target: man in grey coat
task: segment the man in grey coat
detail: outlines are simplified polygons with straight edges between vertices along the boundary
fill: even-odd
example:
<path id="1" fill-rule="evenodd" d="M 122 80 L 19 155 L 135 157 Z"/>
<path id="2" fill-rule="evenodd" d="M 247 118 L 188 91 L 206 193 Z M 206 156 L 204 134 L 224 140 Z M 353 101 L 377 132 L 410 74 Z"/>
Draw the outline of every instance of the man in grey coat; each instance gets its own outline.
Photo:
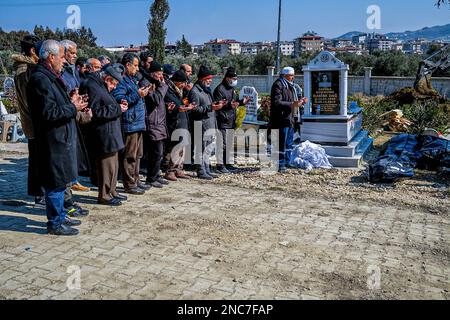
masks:
<path id="1" fill-rule="evenodd" d="M 217 176 L 211 172 L 209 160 L 212 154 L 213 149 L 212 146 L 215 135 L 205 137 L 205 133 L 211 129 L 216 130 L 216 118 L 215 111 L 220 110 L 223 106 L 223 101 L 214 101 L 211 86 L 213 77 L 213 73 L 206 66 L 201 66 L 198 75 L 198 80 L 189 94 L 189 102 L 192 104 L 196 104 L 196 109 L 192 110 L 191 116 L 191 120 L 193 123 L 194 132 L 200 132 L 197 128 L 201 126 L 201 133 L 201 137 L 194 134 L 195 154 L 195 163 L 197 166 L 197 175 L 199 179 L 211 180 Z"/>
<path id="2" fill-rule="evenodd" d="M 168 88 L 168 86 L 163 77 L 163 66 L 157 62 L 153 61 L 148 71 L 149 73 L 147 80 L 152 85 L 154 85 L 155 90 L 148 94 L 145 99 L 147 114 L 146 123 L 147 121 L 147 134 L 149 138 L 148 151 L 148 159 L 146 184 L 155 188 L 161 188 L 169 183 L 167 181 L 160 177 L 161 164 L 164 150 L 164 143 L 168 136 L 166 118 L 166 105 L 164 101 Z"/>

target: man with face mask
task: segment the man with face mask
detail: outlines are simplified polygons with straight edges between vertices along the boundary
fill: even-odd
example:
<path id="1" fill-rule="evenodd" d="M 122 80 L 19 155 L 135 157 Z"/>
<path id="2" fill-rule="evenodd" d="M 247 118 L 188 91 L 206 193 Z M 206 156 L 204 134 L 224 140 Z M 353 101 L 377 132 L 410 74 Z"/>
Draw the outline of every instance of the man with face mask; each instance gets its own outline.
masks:
<path id="1" fill-rule="evenodd" d="M 192 117 L 191 122 L 195 132 L 197 127 L 201 127 L 201 137 L 194 136 L 195 154 L 195 163 L 197 166 L 197 175 L 199 179 L 211 180 L 217 176 L 211 172 L 209 159 L 211 156 L 213 151 L 211 147 L 215 137 L 210 136 L 205 138 L 204 135 L 209 129 L 216 129 L 216 116 L 215 111 L 219 110 L 223 107 L 224 101 L 214 101 L 213 94 L 211 87 L 214 73 L 204 66 L 201 66 L 197 75 L 198 80 L 189 94 L 189 102 L 197 106 L 191 113 Z"/>
<path id="2" fill-rule="evenodd" d="M 286 167 L 289 162 L 293 144 L 294 130 L 294 115 L 296 114 L 296 110 L 302 105 L 307 102 L 305 99 L 298 99 L 299 95 L 296 90 L 296 87 L 294 83 L 295 75 L 295 70 L 291 67 L 287 67 L 282 69 L 280 76 L 274 83 L 271 90 L 270 126 L 274 130 L 279 130 L 279 167 L 278 171 L 281 173 L 286 173 Z"/>
<path id="3" fill-rule="evenodd" d="M 229 169 L 231 169 L 229 157 L 226 151 L 227 149 L 227 142 L 233 145 L 234 139 L 233 129 L 235 129 L 236 115 L 236 110 L 240 105 L 244 105 L 249 102 L 249 98 L 245 98 L 240 101 L 236 92 L 236 87 L 238 83 L 238 77 L 234 67 L 228 68 L 222 83 L 214 90 L 214 99 L 218 101 L 222 100 L 226 101 L 223 108 L 217 111 L 217 125 L 222 137 L 223 153 L 220 149 L 217 153 L 218 157 L 217 172 L 225 174 L 230 173 Z"/>

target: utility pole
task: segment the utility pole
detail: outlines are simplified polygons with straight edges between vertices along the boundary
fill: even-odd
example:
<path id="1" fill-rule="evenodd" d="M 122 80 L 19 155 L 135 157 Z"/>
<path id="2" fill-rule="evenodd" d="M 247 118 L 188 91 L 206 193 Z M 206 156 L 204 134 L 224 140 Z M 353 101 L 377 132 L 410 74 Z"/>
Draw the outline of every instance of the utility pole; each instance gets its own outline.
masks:
<path id="1" fill-rule="evenodd" d="M 277 74 L 280 72 L 281 62 L 280 63 L 281 55 L 281 42 L 280 44 L 281 38 L 281 20 L 282 4 L 282 0 L 279 0 L 279 7 L 278 24 L 278 28 L 277 45 L 277 49 L 276 66 L 276 70 Z"/>

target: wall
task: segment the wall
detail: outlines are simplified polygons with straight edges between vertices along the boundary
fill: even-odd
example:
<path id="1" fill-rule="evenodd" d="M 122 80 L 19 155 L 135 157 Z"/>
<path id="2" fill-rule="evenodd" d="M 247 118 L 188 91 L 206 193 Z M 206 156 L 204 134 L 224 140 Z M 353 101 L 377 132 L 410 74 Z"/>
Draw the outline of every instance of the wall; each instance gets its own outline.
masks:
<path id="1" fill-rule="evenodd" d="M 370 95 L 388 95 L 404 87 L 412 87 L 414 83 L 415 78 L 411 77 L 385 77 L 371 76 L 368 74 L 365 76 L 349 76 L 349 94 L 352 95 L 356 93 L 364 92 L 365 85 L 365 81 L 368 81 L 367 85 L 370 90 Z M 254 86 L 259 93 L 269 93 L 270 91 L 269 83 L 271 79 L 276 80 L 276 76 L 271 77 L 271 75 L 243 75 L 239 76 L 238 88 L 240 89 L 244 86 Z M 442 95 L 450 98 L 450 78 L 432 78 L 433 87 Z M 214 88 L 223 80 L 222 76 L 214 78 L 212 87 Z M 295 81 L 301 85 L 303 85 L 303 75 L 296 76 Z M 3 83 L 5 76 L 0 74 L 0 82 Z"/>
<path id="2" fill-rule="evenodd" d="M 350 95 L 357 93 L 365 93 L 373 96 L 380 95 L 388 95 L 405 87 L 412 87 L 414 84 L 415 78 L 411 77 L 377 77 L 353 76 L 349 76 L 349 86 L 348 91 Z M 269 81 L 269 75 L 264 76 L 260 75 L 241 75 L 239 78 L 238 88 L 240 89 L 244 86 L 254 86 L 259 93 L 269 93 L 270 89 L 268 85 Z M 433 78 L 432 80 L 433 86 L 441 95 L 450 97 L 450 78 Z M 213 88 L 214 88 L 222 81 L 222 77 L 214 77 Z M 303 76 L 301 75 L 295 77 L 295 82 L 303 86 Z M 365 81 L 368 81 L 367 85 L 371 92 L 365 92 Z M 273 80 L 278 79 L 274 75 Z"/>

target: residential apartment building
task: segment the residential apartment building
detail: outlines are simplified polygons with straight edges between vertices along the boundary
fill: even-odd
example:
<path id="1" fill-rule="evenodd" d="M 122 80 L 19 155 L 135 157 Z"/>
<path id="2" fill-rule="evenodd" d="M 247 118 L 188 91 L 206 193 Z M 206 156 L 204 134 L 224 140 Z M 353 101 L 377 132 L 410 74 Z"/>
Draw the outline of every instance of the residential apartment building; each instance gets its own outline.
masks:
<path id="1" fill-rule="evenodd" d="M 378 50 L 381 51 L 390 51 L 395 43 L 393 40 L 389 39 L 385 36 L 381 35 L 373 35 L 372 37 L 368 39 L 367 44 L 367 48 L 370 53 L 371 53 Z"/>
<path id="2" fill-rule="evenodd" d="M 212 54 L 217 56 L 220 57 L 224 57 L 228 55 L 236 55 L 241 54 L 241 43 L 235 40 L 230 40 L 216 39 L 204 44 L 206 49 L 210 50 Z"/>
<path id="3" fill-rule="evenodd" d="M 297 58 L 302 52 L 315 52 L 322 51 L 324 48 L 324 38 L 320 36 L 316 35 L 305 35 L 303 36 L 295 39 L 294 42 L 295 43 L 294 48 L 294 54 Z"/>

